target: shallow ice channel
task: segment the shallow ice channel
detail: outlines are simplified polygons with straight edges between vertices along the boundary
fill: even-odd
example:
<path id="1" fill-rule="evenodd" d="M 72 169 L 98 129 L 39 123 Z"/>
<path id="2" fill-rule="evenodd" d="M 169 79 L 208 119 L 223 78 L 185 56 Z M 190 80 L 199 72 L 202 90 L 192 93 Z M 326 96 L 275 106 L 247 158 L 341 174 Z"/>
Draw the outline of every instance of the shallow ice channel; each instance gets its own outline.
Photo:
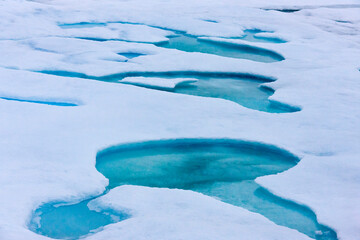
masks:
<path id="1" fill-rule="evenodd" d="M 272 146 L 257 143 L 225 139 L 179 139 L 177 140 L 166 140 L 127 144 L 112 147 L 98 153 L 96 163 L 96 169 L 109 179 L 109 184 L 105 192 L 101 196 L 111 189 L 123 185 L 138 185 L 152 187 L 177 188 L 195 191 L 217 198 L 222 201 L 259 213 L 277 224 L 295 229 L 315 239 L 328 240 L 337 240 L 336 234 L 333 230 L 318 223 L 315 214 L 308 208 L 276 196 L 260 186 L 254 180 L 258 177 L 282 172 L 296 165 L 299 159 L 288 152 Z M 117 212 L 111 209 L 103 209 L 99 212 L 89 209 L 87 203 L 97 197 L 92 197 L 81 202 L 71 203 L 54 202 L 43 205 L 34 212 L 29 227 L 34 232 L 53 238 L 74 239 L 101 230 L 103 226 L 132 217 L 126 212 Z"/>

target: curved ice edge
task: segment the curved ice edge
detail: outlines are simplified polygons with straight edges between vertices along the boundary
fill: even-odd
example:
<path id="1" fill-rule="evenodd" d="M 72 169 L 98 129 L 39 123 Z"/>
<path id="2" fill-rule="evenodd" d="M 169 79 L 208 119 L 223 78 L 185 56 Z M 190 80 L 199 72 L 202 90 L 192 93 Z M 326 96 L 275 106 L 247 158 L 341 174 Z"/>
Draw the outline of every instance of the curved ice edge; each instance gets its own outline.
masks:
<path id="1" fill-rule="evenodd" d="M 281 102 L 276 100 L 270 99 L 269 98 L 270 105 L 271 105 L 279 109 L 286 111 L 282 113 L 291 113 L 298 112 L 302 110 L 302 108 L 294 105 L 289 105 L 291 104 Z"/>
<path id="2" fill-rule="evenodd" d="M 49 105 L 53 106 L 70 107 L 78 106 L 83 105 L 78 101 L 64 101 L 56 99 L 42 98 L 38 98 L 32 97 L 28 98 L 14 97 L 4 96 L 0 96 L 0 99 L 3 100 L 31 103 Z"/>
<path id="3" fill-rule="evenodd" d="M 272 175 L 268 175 L 266 176 L 262 176 L 255 179 L 254 181 L 261 186 L 261 187 L 254 193 L 259 195 L 266 196 L 273 199 L 278 202 L 280 202 L 284 205 L 290 205 L 295 206 L 300 209 L 307 214 L 314 218 L 318 225 L 318 226 L 321 230 L 315 233 L 317 237 L 316 239 L 319 240 L 328 240 L 328 238 L 324 239 L 322 238 L 318 239 L 318 237 L 321 237 L 324 233 L 328 235 L 330 235 L 331 239 L 338 239 L 336 231 L 329 226 L 325 224 L 318 222 L 318 218 L 315 210 L 301 202 L 297 201 L 296 199 L 283 197 L 284 196 L 278 196 L 276 192 L 272 190 L 262 186 L 260 180 L 260 183 L 256 180 L 267 177 Z M 283 171 L 282 173 L 289 171 L 290 169 Z"/>
<path id="4" fill-rule="evenodd" d="M 295 105 L 286 103 L 276 100 L 272 99 L 268 99 L 271 105 L 279 109 L 283 109 L 285 112 L 282 113 L 289 113 L 298 112 L 302 110 L 302 107 Z M 273 94 L 275 93 L 275 89 L 269 86 L 261 84 L 259 87 L 261 89 L 265 91 L 268 91 Z"/>
<path id="5" fill-rule="evenodd" d="M 259 32 L 254 34 L 254 38 L 266 40 L 270 41 L 274 41 L 271 43 L 276 43 L 280 44 L 283 43 L 287 43 L 288 41 L 289 40 L 285 40 L 283 37 L 280 37 L 272 32 Z"/>
<path id="6" fill-rule="evenodd" d="M 302 159 L 294 153 L 280 146 L 274 145 L 259 141 L 254 141 L 242 139 L 226 138 L 167 138 L 165 139 L 138 141 L 124 142 L 120 144 L 112 145 L 103 148 L 99 150 L 96 156 L 96 159 L 110 153 L 114 153 L 118 151 L 130 150 L 130 151 L 144 147 L 151 148 L 155 146 L 162 145 L 176 146 L 183 145 L 193 145 L 195 144 L 200 146 L 210 144 L 223 144 L 234 145 L 238 146 L 242 148 L 251 149 L 258 149 L 272 153 L 276 153 L 282 156 L 292 158 L 297 163 Z"/>
<path id="7" fill-rule="evenodd" d="M 255 80 L 263 82 L 273 82 L 277 79 L 274 77 L 251 73 L 241 72 L 229 72 L 213 71 L 215 72 L 207 71 L 184 70 L 170 71 L 132 71 L 102 76 L 93 76 L 78 72 L 74 72 L 58 70 L 41 70 L 39 71 L 33 71 L 36 72 L 58 76 L 69 77 L 74 77 L 88 79 L 110 82 L 116 82 L 123 79 L 127 77 L 194 77 L 198 76 L 205 77 L 215 77 L 249 79 Z"/>

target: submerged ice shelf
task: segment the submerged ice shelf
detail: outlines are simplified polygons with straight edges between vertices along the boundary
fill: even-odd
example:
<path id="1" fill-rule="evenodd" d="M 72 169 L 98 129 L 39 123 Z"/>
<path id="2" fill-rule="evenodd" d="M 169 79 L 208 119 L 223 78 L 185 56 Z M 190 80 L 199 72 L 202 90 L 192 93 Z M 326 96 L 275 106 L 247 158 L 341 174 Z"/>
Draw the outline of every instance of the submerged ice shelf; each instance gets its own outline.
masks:
<path id="1" fill-rule="evenodd" d="M 336 234 L 333 230 L 318 223 L 315 214 L 308 208 L 287 200 L 282 199 L 274 195 L 255 183 L 255 178 L 284 171 L 296 165 L 299 159 L 288 152 L 275 147 L 257 143 L 225 139 L 179 139 L 175 140 L 149 141 L 141 143 L 125 144 L 107 149 L 99 153 L 96 160 L 96 169 L 110 180 L 107 191 L 100 196 L 106 194 L 108 190 L 124 184 L 166 188 L 176 188 L 196 191 L 207 195 L 216 197 L 223 201 L 261 214 L 277 224 L 295 229 L 315 239 L 328 240 L 337 240 Z M 75 239 L 84 235 L 101 230 L 102 226 L 132 217 L 125 212 L 121 213 L 110 209 L 103 209 L 101 213 L 90 210 L 87 206 L 88 202 L 97 197 L 93 197 L 79 203 L 65 204 L 52 203 L 46 204 L 35 211 L 29 227 L 34 232 L 53 238 Z"/>

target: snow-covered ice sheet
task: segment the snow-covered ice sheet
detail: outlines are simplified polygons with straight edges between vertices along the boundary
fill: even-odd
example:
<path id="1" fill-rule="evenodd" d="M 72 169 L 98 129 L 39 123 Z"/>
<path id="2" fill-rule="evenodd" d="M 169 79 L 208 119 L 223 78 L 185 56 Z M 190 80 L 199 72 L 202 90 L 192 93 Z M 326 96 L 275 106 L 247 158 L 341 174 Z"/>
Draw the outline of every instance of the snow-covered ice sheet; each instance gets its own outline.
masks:
<path id="1" fill-rule="evenodd" d="M 340 240 L 358 240 L 360 235 L 360 195 L 360 149 L 360 80 L 360 40 L 359 2 L 355 0 L 305 1 L 250 1 L 146 1 L 142 0 L 126 1 L 88 1 L 50 0 L 42 1 L 7 0 L 0 2 L 0 97 L 69 102 L 80 106 L 66 107 L 0 99 L 0 196 L 0 240 L 49 239 L 26 229 L 33 210 L 43 203 L 59 200 L 74 201 L 101 193 L 108 182 L 94 167 L 96 153 L 101 149 L 121 143 L 170 138 L 198 137 L 242 139 L 269 143 L 289 150 L 303 158 L 297 166 L 278 175 L 262 177 L 256 181 L 278 195 L 310 207 L 317 215 L 319 222 L 336 230 Z M 278 226 L 259 215 L 189 191 L 124 186 L 113 190 L 100 201 L 105 204 L 132 209 L 139 212 L 138 216 L 107 227 L 101 232 L 88 237 L 92 239 L 110 239 L 119 233 L 126 239 L 149 236 L 155 239 L 196 239 L 217 236 L 245 236 L 249 239 L 308 239 L 296 231 Z M 69 71 L 99 77 L 118 73 L 184 71 L 245 73 L 271 77 L 278 80 L 266 84 L 277 91 L 270 99 L 302 107 L 300 112 L 279 115 L 255 111 L 225 100 L 173 94 L 117 83 L 108 83 L 77 78 L 55 76 L 31 72 L 45 70 Z M 271 35 L 288 41 L 280 44 L 255 43 L 251 45 L 271 50 L 285 56 L 284 62 L 262 63 L 198 53 L 187 53 L 176 50 L 159 48 L 152 44 L 128 42 L 155 42 L 164 40 L 172 29 L 199 36 L 214 37 L 240 37 L 246 29 L 259 29 L 272 32 Z M 62 29 L 59 24 L 81 22 L 115 23 L 84 29 Z M 126 41 L 94 41 L 81 39 L 77 37 L 106 38 L 121 38 Z M 145 55 L 130 60 L 117 53 L 136 52 Z M 296 12 L 283 12 L 265 9 L 301 8 Z M 209 211 L 221 219 L 210 221 Z M 152 232 L 155 226 L 164 225 L 158 232 Z M 171 210 L 184 213 L 177 215 L 168 215 Z M 162 214 L 152 222 L 156 210 Z M 184 223 L 186 218 L 194 219 L 190 224 Z M 240 43 L 239 39 L 227 40 Z M 120 23 L 139 23 L 125 25 Z"/>

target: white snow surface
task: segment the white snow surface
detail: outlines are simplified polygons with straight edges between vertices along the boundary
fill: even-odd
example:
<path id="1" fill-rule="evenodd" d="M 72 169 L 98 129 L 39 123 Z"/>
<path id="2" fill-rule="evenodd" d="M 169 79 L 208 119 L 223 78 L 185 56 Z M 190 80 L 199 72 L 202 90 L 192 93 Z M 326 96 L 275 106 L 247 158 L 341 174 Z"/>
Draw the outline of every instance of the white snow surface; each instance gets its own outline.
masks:
<path id="1" fill-rule="evenodd" d="M 258 178 L 257 182 L 277 195 L 310 207 L 316 214 L 320 223 L 330 226 L 336 231 L 340 240 L 360 240 L 360 80 L 360 2 L 355 0 L 306 1 L 264 0 L 249 1 L 171 0 L 95 1 L 45 0 L 41 1 L 3 0 L 0 4 L 0 97 L 69 102 L 80 104 L 74 107 L 62 107 L 0 99 L 0 207 L 0 240 L 49 239 L 26 229 L 32 211 L 43 203 L 56 200 L 74 201 L 101 193 L 108 182 L 95 168 L 95 158 L 98 151 L 121 143 L 173 138 L 232 138 L 269 143 L 288 150 L 302 158 L 297 166 L 280 174 Z M 124 186 L 114 189 L 97 201 L 101 204 L 128 209 L 134 213 L 134 217 L 105 227 L 103 231 L 88 237 L 90 239 L 136 239 L 309 239 L 296 231 L 276 225 L 262 216 L 190 191 Z M 254 74 L 276 78 L 275 82 L 265 84 L 276 90 L 271 99 L 302 107 L 300 113 L 272 114 L 249 109 L 229 101 L 170 93 L 122 84 L 68 77 L 61 77 L 35 72 L 43 70 L 55 70 L 76 72 L 92 76 L 104 76 L 123 72 L 150 71 L 169 71 L 234 72 Z M 262 63 L 241 59 L 228 58 L 207 54 L 182 52 L 177 50 L 160 48 L 148 43 L 161 41 L 172 34 L 171 29 L 206 37 L 240 37 L 244 30 L 254 28 L 269 31 L 288 42 L 280 44 L 249 42 L 235 39 L 227 41 L 270 49 L 285 56 L 284 62 Z M 61 29 L 57 24 L 79 22 L 110 23 L 104 27 Z M 145 55 L 129 60 L 117 54 L 123 52 L 137 52 Z M 293 14 L 264 9 L 296 8 L 305 8 Z M 80 39 L 78 37 L 104 38 L 114 40 L 102 42 Z"/>

